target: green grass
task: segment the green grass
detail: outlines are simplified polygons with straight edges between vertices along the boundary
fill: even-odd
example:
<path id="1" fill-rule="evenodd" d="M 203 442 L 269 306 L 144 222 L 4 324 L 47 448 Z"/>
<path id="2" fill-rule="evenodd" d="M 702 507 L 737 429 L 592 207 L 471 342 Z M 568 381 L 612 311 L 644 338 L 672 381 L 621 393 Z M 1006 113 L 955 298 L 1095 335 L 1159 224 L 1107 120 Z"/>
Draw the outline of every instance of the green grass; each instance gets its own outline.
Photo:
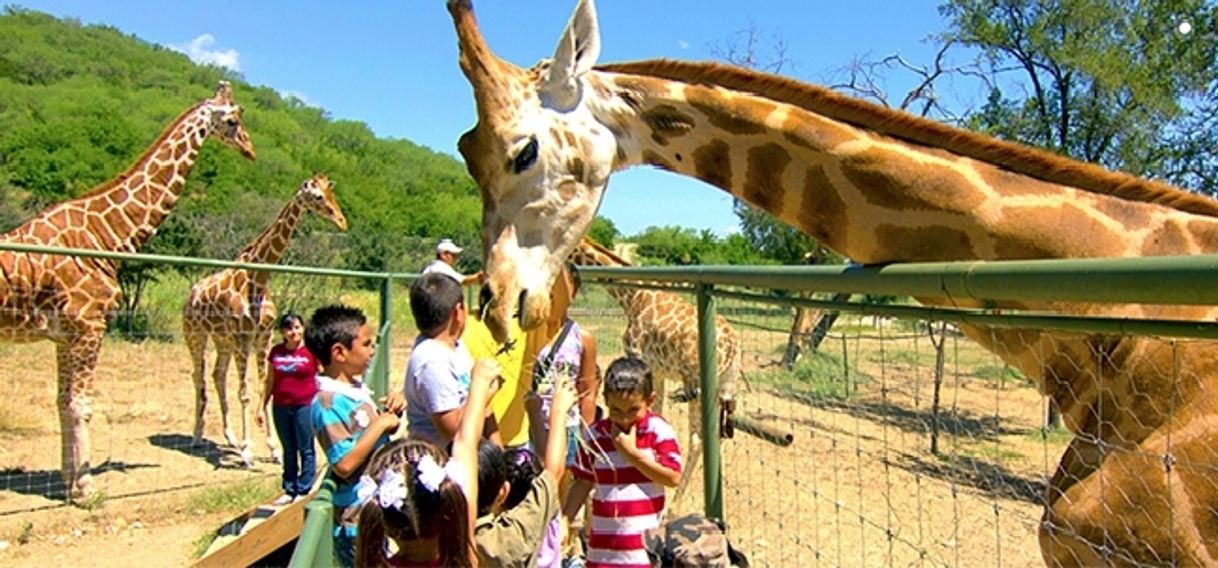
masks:
<path id="1" fill-rule="evenodd" d="M 1033 383 L 1025 377 L 1021 372 L 1007 365 L 984 364 L 973 368 L 972 375 L 987 382 L 996 383 L 1001 387 L 1005 387 L 1009 383 L 1013 383 L 1017 385 L 1030 385 Z"/>
<path id="2" fill-rule="evenodd" d="M 769 385 L 780 391 L 795 395 L 809 397 L 816 400 L 844 400 L 856 395 L 859 383 L 870 382 L 872 378 L 855 367 L 853 363 L 845 367 L 839 355 L 823 351 L 819 351 L 805 354 L 791 371 L 780 369 L 773 369 L 748 374 L 747 378 L 752 384 Z"/>
<path id="3" fill-rule="evenodd" d="M 1067 429 L 1058 427 L 1050 428 L 1046 428 L 1042 427 L 1031 430 L 1025 435 L 1028 439 L 1038 441 L 1043 441 L 1049 444 L 1058 445 L 1064 445 L 1069 443 L 1075 435 Z"/>
<path id="4" fill-rule="evenodd" d="M 193 494 L 188 498 L 185 508 L 187 514 L 202 515 L 225 512 L 236 513 L 248 510 L 256 505 L 267 501 L 279 492 L 279 481 L 277 477 L 272 476 L 248 480 L 234 484 L 206 488 Z M 198 558 L 202 556 L 217 537 L 216 531 L 212 530 L 202 535 L 193 542 L 193 557 Z"/>

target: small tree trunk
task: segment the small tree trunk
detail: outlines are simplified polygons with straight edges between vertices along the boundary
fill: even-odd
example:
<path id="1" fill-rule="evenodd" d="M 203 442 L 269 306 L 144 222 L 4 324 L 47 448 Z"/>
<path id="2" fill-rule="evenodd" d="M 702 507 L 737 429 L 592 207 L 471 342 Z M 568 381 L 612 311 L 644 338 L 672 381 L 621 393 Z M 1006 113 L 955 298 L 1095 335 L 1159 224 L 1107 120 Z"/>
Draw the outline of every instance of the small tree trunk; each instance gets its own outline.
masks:
<path id="1" fill-rule="evenodd" d="M 1046 430 L 1061 428 L 1062 424 L 1062 419 L 1060 410 L 1054 400 L 1049 398 L 1046 403 L 1045 423 L 1044 426 Z"/>
<path id="2" fill-rule="evenodd" d="M 944 350 L 946 326 L 946 322 L 939 322 L 937 331 L 933 324 L 928 325 L 927 329 L 930 340 L 935 349 L 935 363 L 933 379 L 933 387 L 931 417 L 931 430 L 930 453 L 938 455 L 938 441 L 940 426 L 940 412 L 941 388 L 943 380 L 945 364 L 945 355 Z"/>
<path id="3" fill-rule="evenodd" d="M 840 315 L 839 311 L 827 311 L 822 313 L 821 317 L 814 328 L 809 338 L 807 347 L 808 351 L 814 352 L 818 350 L 820 345 L 827 336 L 830 330 Z M 844 302 L 849 300 L 851 294 L 847 293 L 837 293 L 832 296 L 831 301 L 836 302 Z"/>
<path id="4" fill-rule="evenodd" d="M 796 311 L 785 352 L 781 364 L 786 370 L 791 370 L 802 354 L 804 345 L 811 342 L 809 334 L 819 311 L 810 308 L 798 307 Z M 799 293 L 799 298 L 806 299 L 811 295 L 807 291 Z"/>

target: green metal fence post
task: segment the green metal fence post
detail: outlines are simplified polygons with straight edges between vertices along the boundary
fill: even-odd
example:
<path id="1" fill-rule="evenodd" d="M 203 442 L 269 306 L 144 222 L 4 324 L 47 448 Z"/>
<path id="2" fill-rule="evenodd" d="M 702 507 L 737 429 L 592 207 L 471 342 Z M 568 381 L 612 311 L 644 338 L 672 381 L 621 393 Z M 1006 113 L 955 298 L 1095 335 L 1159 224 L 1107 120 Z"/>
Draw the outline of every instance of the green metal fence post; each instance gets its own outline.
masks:
<path id="1" fill-rule="evenodd" d="M 378 397 L 388 395 L 388 390 L 391 355 L 390 351 L 391 343 L 392 293 L 393 279 L 387 273 L 382 281 L 380 296 L 380 316 L 379 335 L 377 339 L 378 354 L 377 367 L 374 371 L 373 382 L 370 386 Z"/>
<path id="2" fill-rule="evenodd" d="M 696 289 L 699 330 L 700 401 L 702 413 L 704 488 L 704 509 L 706 516 L 723 520 L 722 474 L 720 452 L 716 339 L 716 309 L 712 293 L 713 287 L 707 284 L 697 284 Z"/>

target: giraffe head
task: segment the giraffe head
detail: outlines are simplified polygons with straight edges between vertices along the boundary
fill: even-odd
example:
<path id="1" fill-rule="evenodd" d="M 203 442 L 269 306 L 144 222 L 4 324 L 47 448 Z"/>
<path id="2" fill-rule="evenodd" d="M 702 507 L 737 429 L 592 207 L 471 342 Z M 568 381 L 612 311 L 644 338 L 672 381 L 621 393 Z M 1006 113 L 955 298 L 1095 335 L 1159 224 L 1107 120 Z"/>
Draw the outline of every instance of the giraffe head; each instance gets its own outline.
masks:
<path id="1" fill-rule="evenodd" d="M 302 204 L 304 208 L 322 218 L 330 221 L 341 231 L 347 231 L 347 221 L 344 214 L 335 197 L 333 190 L 333 184 L 325 173 L 318 173 L 309 178 L 298 188 L 295 199 Z"/>
<path id="2" fill-rule="evenodd" d="M 206 103 L 211 110 L 210 118 L 211 122 L 209 132 L 221 142 L 236 149 L 244 156 L 252 160 L 256 157 L 252 143 L 242 121 L 243 108 L 233 102 L 232 87 L 228 81 L 220 81 L 215 96 Z"/>
<path id="3" fill-rule="evenodd" d="M 616 140 L 609 128 L 597 121 L 589 104 L 595 90 L 586 78 L 601 50 L 593 0 L 580 0 L 552 58 L 526 70 L 501 60 L 489 50 L 477 26 L 469 0 L 448 0 L 459 40 L 461 68 L 473 87 L 477 109 L 478 124 L 462 136 L 458 145 L 469 171 L 481 189 L 483 201 L 482 233 L 486 284 L 492 294 L 485 321 L 495 338 L 501 341 L 507 336 L 509 318 L 517 315 L 523 328 L 532 329 L 545 320 L 551 309 L 548 293 L 565 259 L 589 228 L 603 195 L 617 152 Z"/>

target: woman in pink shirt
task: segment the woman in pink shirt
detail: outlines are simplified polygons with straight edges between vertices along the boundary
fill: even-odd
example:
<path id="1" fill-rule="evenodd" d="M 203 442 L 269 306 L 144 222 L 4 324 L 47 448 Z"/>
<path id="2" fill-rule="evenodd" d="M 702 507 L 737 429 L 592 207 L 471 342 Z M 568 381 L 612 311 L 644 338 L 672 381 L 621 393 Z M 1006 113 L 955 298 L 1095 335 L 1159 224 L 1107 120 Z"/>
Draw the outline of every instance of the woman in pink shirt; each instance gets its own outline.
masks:
<path id="1" fill-rule="evenodd" d="M 260 402 L 255 417 L 258 426 L 264 425 L 264 410 L 269 400 L 273 401 L 272 416 L 283 451 L 284 467 L 282 487 L 285 493 L 275 501 L 275 505 L 284 505 L 310 492 L 315 476 L 316 466 L 310 410 L 311 403 L 318 390 L 316 378 L 320 365 L 303 343 L 304 330 L 303 319 L 295 313 L 286 313 L 278 320 L 283 341 L 273 346 L 268 357 L 268 370 Z"/>

